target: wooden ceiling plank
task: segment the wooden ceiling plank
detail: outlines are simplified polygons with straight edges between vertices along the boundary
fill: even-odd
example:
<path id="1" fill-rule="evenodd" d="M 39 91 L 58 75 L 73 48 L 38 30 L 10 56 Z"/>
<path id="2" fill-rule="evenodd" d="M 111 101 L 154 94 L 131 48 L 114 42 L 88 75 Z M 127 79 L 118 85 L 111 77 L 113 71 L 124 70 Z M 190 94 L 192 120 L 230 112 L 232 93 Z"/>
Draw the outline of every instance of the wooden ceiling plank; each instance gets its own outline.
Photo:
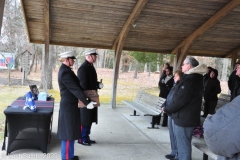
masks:
<path id="1" fill-rule="evenodd" d="M 23 14 L 25 24 L 28 37 L 27 35 L 28 39 L 28 41 L 31 42 L 30 38 L 29 27 L 27 21 L 27 19 L 24 6 L 25 6 L 23 0 L 21 0 L 21 6 Z"/>
<path id="2" fill-rule="evenodd" d="M 118 37 L 115 41 L 112 48 L 116 48 L 117 42 L 118 44 L 120 40 L 120 44 L 117 45 L 123 45 L 124 42 L 132 26 L 141 12 L 145 5 L 147 4 L 148 0 L 139 0 L 132 11 L 132 12 L 129 16 L 120 33 Z"/>
<path id="3" fill-rule="evenodd" d="M 172 53 L 176 53 L 177 49 L 183 47 L 181 46 L 186 45 L 184 44 L 190 45 L 198 36 L 203 34 L 205 32 L 211 27 L 217 23 L 219 21 L 240 4 L 240 0 L 233 0 L 228 3 L 221 9 L 215 14 L 210 18 L 203 24 L 191 34 L 177 46 L 172 50 Z M 188 43 L 190 43 L 190 44 L 186 44 Z"/>

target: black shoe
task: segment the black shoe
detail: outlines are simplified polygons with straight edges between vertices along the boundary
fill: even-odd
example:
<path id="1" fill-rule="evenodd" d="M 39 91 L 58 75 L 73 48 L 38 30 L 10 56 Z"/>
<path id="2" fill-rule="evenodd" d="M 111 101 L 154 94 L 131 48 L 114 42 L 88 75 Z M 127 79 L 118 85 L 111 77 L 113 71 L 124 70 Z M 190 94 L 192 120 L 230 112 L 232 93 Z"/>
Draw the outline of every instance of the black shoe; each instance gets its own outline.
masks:
<path id="1" fill-rule="evenodd" d="M 79 160 L 79 157 L 77 156 L 73 156 L 75 157 L 71 158 L 71 160 Z"/>
<path id="2" fill-rule="evenodd" d="M 162 127 L 167 127 L 167 125 L 162 124 Z"/>
<path id="3" fill-rule="evenodd" d="M 79 157 L 77 156 L 72 157 L 74 158 L 68 159 L 61 159 L 64 160 L 79 160 Z"/>
<path id="4" fill-rule="evenodd" d="M 80 144 L 87 146 L 91 146 L 91 143 L 87 142 L 83 142 Z"/>
<path id="5" fill-rule="evenodd" d="M 97 141 L 91 140 L 89 140 L 90 144 L 95 144 L 96 142 Z"/>
<path id="6" fill-rule="evenodd" d="M 165 155 L 165 158 L 170 159 L 174 159 L 175 157 L 175 155 L 167 154 L 169 155 Z"/>

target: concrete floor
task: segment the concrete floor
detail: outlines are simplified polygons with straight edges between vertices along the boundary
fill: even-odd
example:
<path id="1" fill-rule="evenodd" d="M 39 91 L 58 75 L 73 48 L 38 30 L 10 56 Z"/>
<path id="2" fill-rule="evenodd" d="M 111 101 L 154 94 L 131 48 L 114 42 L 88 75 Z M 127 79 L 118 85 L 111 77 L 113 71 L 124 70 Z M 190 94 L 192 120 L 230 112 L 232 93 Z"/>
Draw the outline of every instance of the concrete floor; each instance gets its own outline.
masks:
<path id="1" fill-rule="evenodd" d="M 133 114 L 133 110 L 123 105 L 119 105 L 116 109 L 112 109 L 109 105 L 102 105 L 99 109 L 99 124 L 93 124 L 92 128 L 91 139 L 96 140 L 97 143 L 90 146 L 85 146 L 75 143 L 75 155 L 79 156 L 81 160 L 164 160 L 166 154 L 170 153 L 170 144 L 168 128 L 159 126 L 158 125 L 159 129 L 149 129 L 146 127 L 150 127 L 151 117 L 145 116 L 130 116 L 130 114 Z M 40 150 L 29 149 L 25 149 L 14 151 L 10 155 L 6 156 L 6 151 L 1 151 L 0 159 L 17 159 L 15 160 L 24 159 L 30 159 L 28 160 L 37 159 L 39 160 L 44 159 L 61 159 L 60 152 L 60 140 L 56 137 L 58 117 L 59 104 L 55 104 L 54 112 L 53 117 L 53 121 L 52 140 L 48 147 L 48 155 L 43 154 Z M 192 160 L 202 160 L 202 153 L 194 147 L 192 149 Z M 193 137 L 193 141 L 197 141 L 202 142 L 198 139 Z"/>

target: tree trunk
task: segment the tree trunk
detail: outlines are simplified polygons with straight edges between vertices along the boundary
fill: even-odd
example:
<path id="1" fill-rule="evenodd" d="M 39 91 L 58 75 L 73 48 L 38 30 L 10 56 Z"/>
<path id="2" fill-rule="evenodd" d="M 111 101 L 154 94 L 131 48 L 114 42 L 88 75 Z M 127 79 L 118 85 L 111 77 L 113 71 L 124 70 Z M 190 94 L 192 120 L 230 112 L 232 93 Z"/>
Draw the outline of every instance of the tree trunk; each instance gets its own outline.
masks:
<path id="1" fill-rule="evenodd" d="M 144 68 L 144 72 L 147 72 L 147 63 L 145 63 Z"/>
<path id="2" fill-rule="evenodd" d="M 54 56 L 55 58 L 54 54 L 55 56 L 54 47 L 55 46 L 50 45 L 49 60 L 48 67 L 48 71 L 46 72 L 47 76 L 47 89 L 53 89 L 52 80 L 52 73 L 54 62 L 53 64 L 54 60 Z"/>
<path id="3" fill-rule="evenodd" d="M 45 75 L 43 67 L 45 64 L 45 46 L 43 43 L 42 47 L 42 51 L 41 64 L 41 82 L 39 88 L 42 89 L 43 89 L 43 84 L 45 81 L 45 77 L 44 79 Z"/>
<path id="4" fill-rule="evenodd" d="M 222 58 L 216 58 L 215 60 L 216 66 L 214 67 L 218 70 L 219 76 L 218 74 L 218 78 L 221 77 L 222 69 L 223 65 L 222 60 Z"/>
<path id="5" fill-rule="evenodd" d="M 30 75 L 30 73 L 32 70 L 35 60 L 35 54 L 36 54 L 35 52 L 32 56 L 32 65 L 31 63 L 30 67 L 28 71 L 28 75 Z"/>
<path id="6" fill-rule="evenodd" d="M 229 61 L 226 57 L 225 59 L 224 57 L 223 62 L 222 74 L 221 79 L 223 81 L 227 81 L 227 77 L 228 63 Z"/>
<path id="7" fill-rule="evenodd" d="M 151 71 L 151 62 L 149 62 L 148 65 L 149 66 L 148 69 L 148 77 L 150 77 Z"/>
<path id="8" fill-rule="evenodd" d="M 134 77 L 132 78 L 137 78 L 138 68 L 139 62 L 137 60 L 136 67 L 134 73 Z"/>

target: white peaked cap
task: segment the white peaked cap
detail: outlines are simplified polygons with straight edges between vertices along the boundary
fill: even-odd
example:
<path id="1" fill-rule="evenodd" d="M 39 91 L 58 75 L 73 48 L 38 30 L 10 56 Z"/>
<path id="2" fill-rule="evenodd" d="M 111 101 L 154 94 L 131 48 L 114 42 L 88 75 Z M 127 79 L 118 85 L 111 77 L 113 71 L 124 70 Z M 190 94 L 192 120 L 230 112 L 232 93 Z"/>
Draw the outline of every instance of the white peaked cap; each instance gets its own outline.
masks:
<path id="1" fill-rule="evenodd" d="M 69 58 L 76 59 L 74 55 L 74 51 L 66 51 L 68 52 L 64 52 L 59 54 L 60 58 Z"/>
<path id="2" fill-rule="evenodd" d="M 90 55 L 98 55 L 96 52 L 96 48 L 87 50 L 83 53 L 85 56 Z"/>

